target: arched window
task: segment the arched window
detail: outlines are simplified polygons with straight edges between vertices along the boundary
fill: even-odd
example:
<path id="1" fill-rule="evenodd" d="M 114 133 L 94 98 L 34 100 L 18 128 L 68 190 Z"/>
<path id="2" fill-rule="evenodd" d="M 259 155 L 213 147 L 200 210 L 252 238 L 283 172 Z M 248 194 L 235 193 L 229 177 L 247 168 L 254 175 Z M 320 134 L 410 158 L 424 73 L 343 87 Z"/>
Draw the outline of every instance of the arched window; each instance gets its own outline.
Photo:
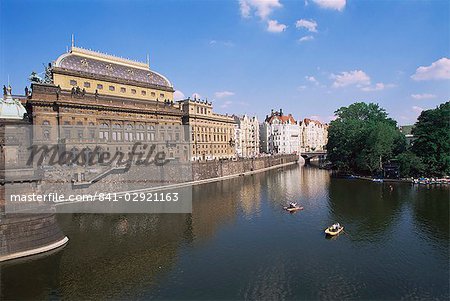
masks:
<path id="1" fill-rule="evenodd" d="M 125 129 L 125 133 L 124 138 L 125 136 L 125 141 L 133 141 L 133 125 L 129 124 L 127 124 Z"/>
<path id="2" fill-rule="evenodd" d="M 88 133 L 88 138 L 92 140 L 95 139 L 95 133 L 96 129 L 95 126 L 93 122 L 89 122 L 88 125 L 89 128 L 88 129 L 89 135 Z"/>
<path id="3" fill-rule="evenodd" d="M 112 140 L 117 141 L 121 141 L 122 139 L 122 126 L 120 124 L 116 123 L 113 126 L 112 136 Z"/>
<path id="4" fill-rule="evenodd" d="M 48 129 L 44 129 L 43 132 L 43 139 L 45 140 L 49 140 L 50 138 L 50 131 Z"/>
<path id="5" fill-rule="evenodd" d="M 148 125 L 147 128 L 147 140 L 150 141 L 154 141 L 155 139 L 155 126 L 153 125 Z"/>
<path id="6" fill-rule="evenodd" d="M 137 126 L 137 130 L 136 139 L 140 141 L 143 141 L 145 136 L 145 129 L 144 125 L 140 124 Z"/>
<path id="7" fill-rule="evenodd" d="M 101 125 L 100 123 L 99 138 L 99 139 L 108 141 L 109 139 L 109 125 L 106 123 L 102 123 Z"/>

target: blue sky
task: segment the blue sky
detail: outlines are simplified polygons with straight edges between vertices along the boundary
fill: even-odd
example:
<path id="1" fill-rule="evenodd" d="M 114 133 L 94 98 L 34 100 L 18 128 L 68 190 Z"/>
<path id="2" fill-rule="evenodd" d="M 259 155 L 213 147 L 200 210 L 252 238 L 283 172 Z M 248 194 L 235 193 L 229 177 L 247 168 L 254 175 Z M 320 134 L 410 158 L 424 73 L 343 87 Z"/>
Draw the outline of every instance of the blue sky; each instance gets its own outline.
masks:
<path id="1" fill-rule="evenodd" d="M 7 83 L 8 74 L 14 93 L 21 93 L 28 83 L 27 78 L 31 71 L 43 71 L 43 64 L 53 61 L 66 50 L 73 32 L 77 46 L 143 61 L 149 53 L 151 68 L 167 76 L 173 83 L 178 95 L 191 96 L 194 92 L 212 101 L 217 112 L 256 114 L 261 119 L 273 109 L 280 108 L 298 118 L 312 117 L 325 121 L 332 119 L 334 110 L 357 101 L 378 102 L 400 124 L 412 124 L 422 109 L 432 108 L 450 99 L 450 1 L 395 1 L 329 0 L 286 1 L 282 0 L 171 1 L 16 1 L 0 0 L 0 78 L 2 85 Z"/>

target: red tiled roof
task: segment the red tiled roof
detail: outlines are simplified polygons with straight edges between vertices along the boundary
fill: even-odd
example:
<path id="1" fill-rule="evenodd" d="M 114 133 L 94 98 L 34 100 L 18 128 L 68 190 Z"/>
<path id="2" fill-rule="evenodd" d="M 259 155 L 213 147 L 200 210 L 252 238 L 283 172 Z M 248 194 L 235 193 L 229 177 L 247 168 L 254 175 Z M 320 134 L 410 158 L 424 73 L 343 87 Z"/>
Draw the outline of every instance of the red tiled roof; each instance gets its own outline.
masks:
<path id="1" fill-rule="evenodd" d="M 275 119 L 278 119 L 283 124 L 288 123 L 288 120 L 291 124 L 295 124 L 296 122 L 292 115 L 290 114 L 281 116 L 277 114 L 273 114 L 273 115 L 268 117 L 265 121 L 271 124 Z"/>

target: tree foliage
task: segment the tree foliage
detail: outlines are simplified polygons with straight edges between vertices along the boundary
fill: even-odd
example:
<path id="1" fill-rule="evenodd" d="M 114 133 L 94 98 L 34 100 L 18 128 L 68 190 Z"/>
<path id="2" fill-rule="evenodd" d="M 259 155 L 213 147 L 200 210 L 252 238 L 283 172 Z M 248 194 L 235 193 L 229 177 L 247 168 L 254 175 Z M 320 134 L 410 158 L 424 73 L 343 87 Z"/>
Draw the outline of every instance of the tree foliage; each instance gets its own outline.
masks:
<path id="1" fill-rule="evenodd" d="M 395 121 L 387 116 L 386 111 L 377 104 L 359 102 L 346 107 L 342 107 L 335 112 L 337 119 L 330 123 L 329 131 L 329 135 L 327 147 L 329 160 L 340 170 L 349 171 L 354 171 L 372 174 L 382 169 L 382 164 L 402 152 L 406 149 L 405 137 L 398 129 Z"/>
<path id="2" fill-rule="evenodd" d="M 400 166 L 400 174 L 404 177 L 410 176 L 417 177 L 423 176 L 425 171 L 425 167 L 423 163 L 421 158 L 416 155 L 416 154 L 409 150 L 404 152 L 397 155 L 396 159 Z"/>
<path id="3" fill-rule="evenodd" d="M 423 162 L 427 175 L 436 176 L 450 175 L 450 102 L 447 102 L 434 109 L 422 111 L 412 131 L 415 138 L 412 148 L 412 150 Z"/>

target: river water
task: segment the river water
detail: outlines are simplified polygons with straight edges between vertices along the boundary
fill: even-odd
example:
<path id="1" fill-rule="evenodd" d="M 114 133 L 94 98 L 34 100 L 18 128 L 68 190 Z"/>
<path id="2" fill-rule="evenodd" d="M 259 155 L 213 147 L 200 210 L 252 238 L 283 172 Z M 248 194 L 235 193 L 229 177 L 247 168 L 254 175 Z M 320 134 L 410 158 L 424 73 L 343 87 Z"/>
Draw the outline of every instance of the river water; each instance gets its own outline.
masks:
<path id="1" fill-rule="evenodd" d="M 329 172 L 310 167 L 295 166 L 244 177 L 193 187 L 193 214 L 135 214 L 129 215 L 69 214 L 59 215 L 58 219 L 62 229 L 70 240 L 67 246 L 57 252 L 36 258 L 1 264 L 1 299 L 206 299 L 272 299 L 445 299 L 449 298 L 449 188 L 380 183 L 331 178 Z M 326 239 L 323 229 L 337 221 L 345 226 L 345 232 L 333 239 Z M 305 207 L 303 211 L 291 214 L 283 210 L 282 206 L 293 199 Z"/>

